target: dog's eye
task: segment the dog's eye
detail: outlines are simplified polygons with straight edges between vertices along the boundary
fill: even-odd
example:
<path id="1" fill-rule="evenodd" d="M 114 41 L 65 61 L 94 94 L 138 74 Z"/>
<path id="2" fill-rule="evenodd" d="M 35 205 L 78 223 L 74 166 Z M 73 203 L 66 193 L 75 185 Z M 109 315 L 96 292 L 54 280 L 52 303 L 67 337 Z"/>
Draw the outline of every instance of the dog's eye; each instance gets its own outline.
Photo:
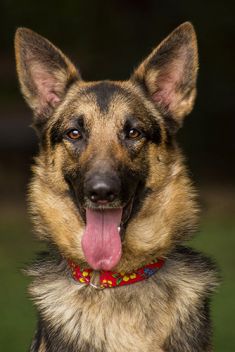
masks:
<path id="1" fill-rule="evenodd" d="M 136 139 L 140 137 L 141 136 L 141 132 L 134 128 L 130 129 L 127 133 L 127 138 L 130 139 Z"/>
<path id="2" fill-rule="evenodd" d="M 82 136 L 81 132 L 80 131 L 76 129 L 74 129 L 70 130 L 68 133 L 67 131 L 67 135 L 66 133 L 67 137 L 73 140 L 77 140 L 81 138 Z"/>

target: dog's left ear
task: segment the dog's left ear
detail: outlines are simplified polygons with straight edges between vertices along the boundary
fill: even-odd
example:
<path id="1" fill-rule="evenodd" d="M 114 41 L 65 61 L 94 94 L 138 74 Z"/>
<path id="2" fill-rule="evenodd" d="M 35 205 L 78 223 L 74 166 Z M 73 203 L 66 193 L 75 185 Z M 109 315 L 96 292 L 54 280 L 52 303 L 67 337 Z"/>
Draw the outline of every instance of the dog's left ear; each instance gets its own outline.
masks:
<path id="1" fill-rule="evenodd" d="M 164 116 L 172 118 L 179 128 L 183 121 L 183 117 L 187 115 L 192 109 L 196 94 L 196 83 L 198 64 L 197 44 L 195 32 L 191 23 L 187 22 L 178 27 L 159 45 L 135 71 L 132 78 L 143 86 L 154 103 Z"/>
<path id="2" fill-rule="evenodd" d="M 42 125 L 45 120 L 51 115 L 54 110 L 62 100 L 71 84 L 72 83 L 80 78 L 79 72 L 67 57 L 57 48 L 53 44 L 43 37 L 27 28 L 19 28 L 16 33 L 15 38 L 15 46 L 17 70 L 22 92 L 28 104 L 34 112 L 35 119 L 34 124 L 38 126 Z"/>

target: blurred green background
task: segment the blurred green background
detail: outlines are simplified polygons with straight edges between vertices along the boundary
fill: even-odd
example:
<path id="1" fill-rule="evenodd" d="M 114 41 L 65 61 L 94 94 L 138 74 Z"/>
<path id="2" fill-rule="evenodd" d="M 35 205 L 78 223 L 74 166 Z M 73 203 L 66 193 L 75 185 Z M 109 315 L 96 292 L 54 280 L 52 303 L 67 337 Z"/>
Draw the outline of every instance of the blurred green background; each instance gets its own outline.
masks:
<path id="1" fill-rule="evenodd" d="M 1 0 L 0 5 L 0 278 L 1 282 L 0 299 L 0 351 L 27 351 L 36 324 L 36 314 L 27 295 L 28 279 L 23 276 L 21 269 L 32 260 L 41 245 L 34 240 L 26 212 L 25 199 L 30 172 L 30 165 L 33 156 L 37 151 L 36 136 L 28 126 L 31 120 L 31 114 L 20 95 L 16 78 L 13 45 L 13 36 L 17 27 L 26 26 L 38 32 L 49 39 L 62 49 L 80 67 L 84 80 L 115 79 L 126 79 L 135 66 L 149 53 L 152 48 L 172 30 L 182 22 L 188 20 L 192 21 L 198 34 L 200 61 L 197 102 L 194 110 L 179 133 L 179 140 L 186 154 L 191 175 L 201 195 L 202 217 L 201 229 L 192 244 L 215 259 L 221 269 L 222 283 L 212 302 L 212 312 L 214 327 L 214 345 L 217 352 L 235 352 L 235 338 L 234 334 L 235 312 L 233 300 L 235 289 L 235 157 L 235 143 L 234 139 L 235 123 L 235 48 L 234 1 L 180 1 L 134 0 L 84 1 L 78 0 L 35 2 L 28 0 Z"/>

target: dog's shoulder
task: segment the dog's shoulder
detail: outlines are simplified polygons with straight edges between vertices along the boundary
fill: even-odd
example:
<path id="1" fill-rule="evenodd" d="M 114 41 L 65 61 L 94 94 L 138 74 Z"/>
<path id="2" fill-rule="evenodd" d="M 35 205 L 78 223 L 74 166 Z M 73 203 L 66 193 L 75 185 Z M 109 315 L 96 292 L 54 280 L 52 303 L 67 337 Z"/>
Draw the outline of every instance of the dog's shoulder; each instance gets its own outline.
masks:
<path id="1" fill-rule="evenodd" d="M 209 351 L 211 348 L 211 329 L 209 309 L 211 295 L 215 290 L 218 284 L 219 278 L 218 271 L 213 261 L 202 254 L 188 247 L 178 246 L 168 257 L 164 267 L 159 273 L 159 279 L 162 291 L 166 297 L 169 318 L 167 318 L 168 335 L 165 340 L 163 349 L 169 351 Z"/>
<path id="2" fill-rule="evenodd" d="M 218 269 L 214 261 L 203 254 L 189 247 L 177 246 L 175 250 L 171 253 L 166 261 L 165 267 L 161 274 L 166 285 L 170 286 L 180 294 L 180 293 L 185 297 L 198 298 L 199 300 L 204 297 L 205 299 L 209 298 L 218 286 L 220 279 Z"/>

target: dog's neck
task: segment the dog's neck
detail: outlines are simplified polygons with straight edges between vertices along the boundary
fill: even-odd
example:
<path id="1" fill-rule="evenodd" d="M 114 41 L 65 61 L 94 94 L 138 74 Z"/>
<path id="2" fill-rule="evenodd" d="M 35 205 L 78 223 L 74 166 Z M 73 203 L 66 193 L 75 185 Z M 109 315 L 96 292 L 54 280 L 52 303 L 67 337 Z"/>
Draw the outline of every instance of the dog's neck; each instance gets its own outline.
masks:
<path id="1" fill-rule="evenodd" d="M 126 285 L 133 284 L 140 281 L 145 280 L 156 273 L 164 264 L 164 259 L 157 259 L 152 262 L 140 268 L 133 272 L 129 273 L 122 272 L 102 271 L 98 272 L 90 268 L 83 268 L 74 263 L 72 260 L 68 260 L 68 263 L 71 269 L 73 279 L 78 282 L 87 285 L 89 285 L 97 289 L 101 289 L 108 288 L 118 287 Z"/>

